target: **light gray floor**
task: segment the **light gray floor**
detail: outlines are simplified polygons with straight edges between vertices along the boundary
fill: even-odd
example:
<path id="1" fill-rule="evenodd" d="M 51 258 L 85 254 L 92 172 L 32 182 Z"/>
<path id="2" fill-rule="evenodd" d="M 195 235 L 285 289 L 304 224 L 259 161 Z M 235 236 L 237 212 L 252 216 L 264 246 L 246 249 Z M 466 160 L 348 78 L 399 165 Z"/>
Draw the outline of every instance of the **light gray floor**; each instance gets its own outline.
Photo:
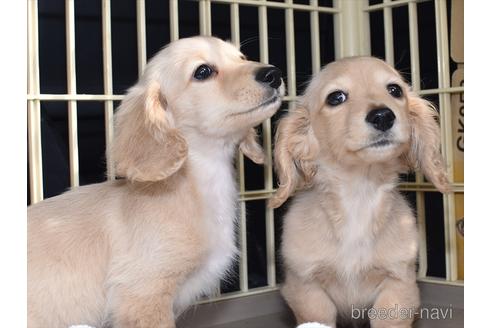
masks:
<path id="1" fill-rule="evenodd" d="M 201 304 L 191 309 L 181 316 L 177 328 L 295 328 L 295 321 L 288 307 L 278 291 L 268 292 L 216 302 Z M 425 282 L 419 282 L 420 295 L 423 309 L 421 313 L 425 316 L 426 312 L 429 318 L 422 318 L 414 323 L 413 328 L 460 328 L 464 326 L 463 286 L 456 286 Z M 435 314 L 440 309 L 448 312 L 441 312 L 441 318 L 435 320 Z M 356 328 L 355 324 L 353 327 L 336 327 L 339 328 Z M 447 315 L 442 319 L 443 314 Z M 362 328 L 359 324 L 358 328 Z"/>
<path id="2" fill-rule="evenodd" d="M 267 315 L 245 320 L 230 323 L 222 325 L 210 326 L 210 328 L 291 328 L 295 327 L 295 322 L 292 316 L 288 313 L 282 313 Z M 421 319 L 415 322 L 413 326 L 415 328 L 460 328 L 464 326 L 464 313 L 463 309 L 452 308 L 452 318 L 436 320 L 426 319 L 428 320 Z"/>

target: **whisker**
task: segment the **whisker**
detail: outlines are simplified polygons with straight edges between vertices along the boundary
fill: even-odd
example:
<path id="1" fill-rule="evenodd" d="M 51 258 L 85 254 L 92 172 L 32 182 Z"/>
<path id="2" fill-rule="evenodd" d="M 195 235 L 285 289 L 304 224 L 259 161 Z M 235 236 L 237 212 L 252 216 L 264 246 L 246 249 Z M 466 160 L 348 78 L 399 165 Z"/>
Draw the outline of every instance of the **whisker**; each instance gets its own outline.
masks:
<path id="1" fill-rule="evenodd" d="M 240 48 L 254 41 L 260 40 L 258 36 L 255 36 L 253 37 L 248 38 L 243 41 L 240 42 Z"/>

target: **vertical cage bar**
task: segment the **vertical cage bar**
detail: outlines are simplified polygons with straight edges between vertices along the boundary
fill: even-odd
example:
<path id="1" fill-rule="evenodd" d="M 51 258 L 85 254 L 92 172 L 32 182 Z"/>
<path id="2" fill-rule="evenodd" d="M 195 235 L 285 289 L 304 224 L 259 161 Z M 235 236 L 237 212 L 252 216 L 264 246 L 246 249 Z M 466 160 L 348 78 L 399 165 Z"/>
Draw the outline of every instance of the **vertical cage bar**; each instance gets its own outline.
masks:
<path id="1" fill-rule="evenodd" d="M 393 26 L 392 7 L 386 7 L 383 9 L 384 21 L 384 32 L 385 54 L 385 58 L 386 62 L 392 66 L 394 66 L 394 49 Z M 391 2 L 391 0 L 384 0 L 383 3 L 386 4 Z"/>
<path id="2" fill-rule="evenodd" d="M 266 237 L 267 276 L 267 281 L 269 286 L 276 286 L 275 246 L 274 214 L 273 209 L 266 207 L 265 211 Z M 267 119 L 262 123 L 263 137 L 263 145 L 265 152 L 264 175 L 264 189 L 269 190 L 273 189 L 272 149 L 271 130 L 271 120 Z M 260 58 L 260 62 L 268 64 L 269 60 L 267 7 L 265 6 L 259 6 L 258 10 L 259 32 Z"/>
<path id="3" fill-rule="evenodd" d="M 212 32 L 211 29 L 211 4 L 210 0 L 200 0 L 199 5 L 200 28 L 200 35 L 203 35 L 210 36 Z"/>
<path id="4" fill-rule="evenodd" d="M 43 199 L 42 158 L 41 133 L 41 125 L 40 100 L 28 100 L 28 150 L 29 168 L 30 198 L 31 204 L 37 203 Z M 29 53 L 28 58 L 28 93 L 37 95 L 40 93 L 39 76 L 38 20 L 38 10 L 37 1 L 28 1 L 28 49 Z"/>
<path id="5" fill-rule="evenodd" d="M 169 3 L 170 26 L 170 41 L 174 41 L 179 39 L 179 19 L 178 4 L 178 0 L 170 0 Z"/>
<path id="6" fill-rule="evenodd" d="M 335 55 L 336 59 L 350 56 L 365 55 L 369 55 L 371 51 L 370 38 L 370 34 L 369 13 L 363 9 L 368 7 L 368 0 L 347 1 L 345 0 L 334 0 L 334 5 L 338 12 L 334 16 L 334 27 Z"/>
<path id="7" fill-rule="evenodd" d="M 145 65 L 147 60 L 146 49 L 146 27 L 145 0 L 136 0 L 136 9 L 137 31 L 138 69 L 139 75 L 140 77 L 144 70 Z"/>
<path id="8" fill-rule="evenodd" d="M 361 55 L 367 55 L 367 56 L 371 54 L 371 42 L 370 21 L 370 17 L 369 12 L 362 10 L 368 7 L 369 3 L 369 0 L 359 0 L 355 2 L 357 2 L 359 7 L 358 8 L 358 20 L 360 21 L 359 28 L 359 46 Z"/>
<path id="9" fill-rule="evenodd" d="M 409 21 L 409 34 L 410 44 L 411 66 L 412 88 L 415 92 L 416 91 L 420 90 L 420 69 L 419 46 L 418 29 L 417 8 L 417 4 L 414 2 L 410 2 L 408 5 Z"/>
<path id="10" fill-rule="evenodd" d="M 339 10 L 339 12 L 333 15 L 333 26 L 335 55 L 335 59 L 339 59 L 342 57 L 343 53 L 342 47 L 343 45 L 342 35 L 343 31 L 342 24 L 342 10 L 341 6 L 342 6 L 341 0 L 333 0 L 333 5 L 335 8 Z"/>
<path id="11" fill-rule="evenodd" d="M 239 9 L 239 5 L 236 3 L 230 5 L 230 13 L 231 35 L 231 41 L 235 46 L 239 48 L 240 46 L 240 30 Z"/>
<path id="12" fill-rule="evenodd" d="M 104 95 L 113 95 L 112 62 L 112 49 L 111 26 L 111 0 L 102 0 L 102 25 L 103 47 L 103 67 L 104 89 Z M 112 100 L 108 100 L 104 102 L 105 124 L 105 134 L 106 148 L 112 143 L 113 137 L 113 117 L 114 109 Z M 106 152 L 107 178 L 110 180 L 115 180 L 115 175 L 114 162 L 110 152 Z"/>
<path id="13" fill-rule="evenodd" d="M 246 218 L 246 205 L 245 201 L 240 201 L 239 238 L 240 257 L 239 264 L 239 285 L 242 292 L 248 291 L 248 276 L 247 249 Z M 237 47 L 240 48 L 240 30 L 239 9 L 239 5 L 236 3 L 230 5 L 231 42 Z M 238 169 L 239 191 L 243 194 L 245 190 L 245 180 L 244 157 L 242 153 L 238 151 L 237 164 Z"/>
<path id="14" fill-rule="evenodd" d="M 248 291 L 248 264 L 247 241 L 246 203 L 243 199 L 240 203 L 239 237 L 240 258 L 239 267 L 239 280 L 240 290 L 244 292 Z M 239 150 L 237 158 L 239 185 L 239 189 L 242 194 L 245 190 L 245 175 L 244 158 L 243 154 Z"/>
<path id="15" fill-rule="evenodd" d="M 414 1 L 408 4 L 409 22 L 410 56 L 411 62 L 411 68 L 412 90 L 416 92 L 420 90 L 420 71 L 419 48 L 418 30 L 417 5 Z M 426 220 L 424 192 L 418 191 L 416 193 L 416 210 L 419 234 L 419 262 L 418 277 L 426 277 L 428 265 L 427 264 L 427 245 L 425 220 Z M 424 181 L 422 174 L 420 172 L 416 172 L 416 183 L 423 183 Z"/>
<path id="16" fill-rule="evenodd" d="M 77 94 L 76 85 L 76 76 L 75 43 L 75 17 L 74 0 L 66 0 L 65 4 L 66 26 L 66 46 L 67 68 L 67 87 L 69 96 Z M 77 104 L 75 100 L 69 100 L 68 103 L 69 152 L 70 166 L 70 183 L 71 187 L 79 186 L 78 134 L 77 133 Z"/>
<path id="17" fill-rule="evenodd" d="M 292 8 L 286 8 L 285 12 L 286 44 L 287 70 L 287 86 L 288 96 L 294 98 L 296 95 L 296 75 L 295 52 L 295 45 L 294 22 L 294 14 Z M 285 0 L 285 4 L 291 5 L 293 4 L 293 0 Z M 292 110 L 295 104 L 291 101 L 289 104 L 289 110 Z"/>
<path id="18" fill-rule="evenodd" d="M 438 66 L 438 78 L 439 88 L 450 88 L 450 83 L 449 53 L 448 44 L 448 33 L 446 4 L 446 0 L 435 0 L 436 31 Z M 443 202 L 445 221 L 445 238 L 446 260 L 446 276 L 447 280 L 456 281 L 458 276 L 457 263 L 457 245 L 455 229 L 455 208 L 454 193 L 443 194 Z M 454 182 L 454 166 L 452 152 L 453 152 L 452 123 L 450 93 L 439 93 L 442 152 L 448 171 L 448 175 L 451 182 Z"/>
<path id="19" fill-rule="evenodd" d="M 311 42 L 312 66 L 312 74 L 318 73 L 320 69 L 321 64 L 320 55 L 320 45 L 319 22 L 319 12 L 314 10 L 310 12 L 310 20 Z M 310 6 L 318 6 L 318 0 L 310 0 Z"/>

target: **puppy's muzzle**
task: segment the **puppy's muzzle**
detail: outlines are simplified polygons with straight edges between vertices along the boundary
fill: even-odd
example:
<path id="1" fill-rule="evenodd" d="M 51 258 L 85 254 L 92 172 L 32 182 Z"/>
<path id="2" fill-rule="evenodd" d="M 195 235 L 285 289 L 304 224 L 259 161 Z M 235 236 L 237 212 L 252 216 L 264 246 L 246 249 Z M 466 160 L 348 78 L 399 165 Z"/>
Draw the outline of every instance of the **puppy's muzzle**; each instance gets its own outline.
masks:
<path id="1" fill-rule="evenodd" d="M 255 78 L 256 81 L 262 84 L 270 87 L 274 89 L 278 89 L 280 86 L 282 82 L 281 77 L 282 74 L 280 70 L 274 66 L 266 66 L 268 67 L 263 67 L 257 70 Z"/>
<path id="2" fill-rule="evenodd" d="M 371 110 L 367 115 L 365 120 L 370 124 L 376 129 L 383 132 L 389 130 L 393 125 L 396 117 L 391 109 L 386 107 L 384 108 L 380 108 Z"/>

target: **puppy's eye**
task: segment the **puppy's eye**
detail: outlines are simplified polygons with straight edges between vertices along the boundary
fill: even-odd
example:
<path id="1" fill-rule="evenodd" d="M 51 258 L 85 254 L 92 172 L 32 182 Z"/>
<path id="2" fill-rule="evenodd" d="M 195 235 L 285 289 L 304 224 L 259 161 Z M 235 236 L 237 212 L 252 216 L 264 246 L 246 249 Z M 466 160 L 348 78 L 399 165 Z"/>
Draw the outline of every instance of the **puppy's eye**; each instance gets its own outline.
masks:
<path id="1" fill-rule="evenodd" d="M 345 92 L 338 90 L 329 94 L 326 99 L 326 103 L 331 106 L 336 106 L 346 101 L 348 97 L 348 96 Z"/>
<path id="2" fill-rule="evenodd" d="M 202 64 L 196 69 L 193 75 L 193 76 L 195 79 L 200 81 L 208 79 L 211 75 L 215 72 L 213 68 L 205 64 Z"/>
<path id="3" fill-rule="evenodd" d="M 395 98 L 401 98 L 403 94 L 403 92 L 400 86 L 396 84 L 389 84 L 387 87 L 389 94 Z"/>

